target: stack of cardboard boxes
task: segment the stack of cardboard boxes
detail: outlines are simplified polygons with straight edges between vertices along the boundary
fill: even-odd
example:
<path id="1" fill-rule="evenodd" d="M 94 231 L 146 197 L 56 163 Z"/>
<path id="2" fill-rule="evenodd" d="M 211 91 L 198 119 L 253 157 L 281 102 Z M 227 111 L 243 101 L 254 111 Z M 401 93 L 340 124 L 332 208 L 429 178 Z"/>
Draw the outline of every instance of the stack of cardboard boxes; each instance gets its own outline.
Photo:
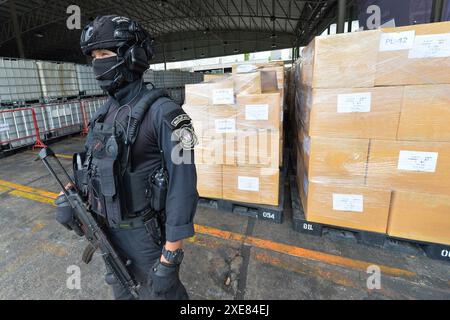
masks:
<path id="1" fill-rule="evenodd" d="M 304 49 L 296 102 L 296 111 L 299 123 L 298 138 L 297 180 L 306 216 L 309 221 L 388 234 L 397 237 L 450 245 L 450 22 L 405 27 L 317 37 Z"/>
<path id="2" fill-rule="evenodd" d="M 195 159 L 198 180 L 197 187 L 201 197 L 231 200 L 241 202 L 271 205 L 278 205 L 279 197 L 279 187 L 282 145 L 282 114 L 284 79 L 284 65 L 280 61 L 266 64 L 245 64 L 233 66 L 233 75 L 212 79 L 206 83 L 186 85 L 184 110 L 192 119 L 199 143 L 195 148 Z"/>

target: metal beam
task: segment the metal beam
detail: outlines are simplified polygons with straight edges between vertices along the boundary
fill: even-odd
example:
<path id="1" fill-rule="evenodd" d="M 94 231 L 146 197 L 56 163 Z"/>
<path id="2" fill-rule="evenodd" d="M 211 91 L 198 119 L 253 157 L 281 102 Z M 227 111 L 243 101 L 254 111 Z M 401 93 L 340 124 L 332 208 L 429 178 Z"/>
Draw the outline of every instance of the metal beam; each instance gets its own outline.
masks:
<path id="1" fill-rule="evenodd" d="M 25 58 L 25 56 L 23 44 L 21 35 L 20 28 L 17 16 L 15 4 L 14 0 L 9 0 L 9 5 L 10 13 L 12 18 L 14 33 L 20 58 Z"/>
<path id="2" fill-rule="evenodd" d="M 337 33 L 344 33 L 345 29 L 346 8 L 346 0 L 338 0 L 337 20 Z"/>

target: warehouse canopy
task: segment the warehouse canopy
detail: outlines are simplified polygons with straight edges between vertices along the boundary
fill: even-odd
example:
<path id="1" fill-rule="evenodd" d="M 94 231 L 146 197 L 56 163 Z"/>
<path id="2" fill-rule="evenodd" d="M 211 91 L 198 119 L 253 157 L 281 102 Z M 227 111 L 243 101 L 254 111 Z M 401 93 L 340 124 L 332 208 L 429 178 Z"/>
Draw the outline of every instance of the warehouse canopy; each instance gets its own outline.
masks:
<path id="1" fill-rule="evenodd" d="M 77 5 L 80 9 L 81 27 L 96 16 L 106 14 L 119 14 L 135 19 L 151 32 L 155 38 L 157 53 L 154 63 L 166 61 L 177 61 L 268 50 L 295 47 L 306 44 L 312 37 L 325 29 L 336 20 L 337 0 L 322 1 L 318 0 L 305 1 L 297 0 L 166 0 L 156 1 L 134 0 L 127 1 L 119 0 L 86 0 L 82 1 L 64 0 L 2 0 L 0 4 L 0 55 L 36 59 L 84 62 L 79 46 L 80 29 L 69 30 L 66 23 L 73 12 L 66 9 L 71 5 Z M 346 0 L 346 5 L 349 9 L 354 1 Z"/>

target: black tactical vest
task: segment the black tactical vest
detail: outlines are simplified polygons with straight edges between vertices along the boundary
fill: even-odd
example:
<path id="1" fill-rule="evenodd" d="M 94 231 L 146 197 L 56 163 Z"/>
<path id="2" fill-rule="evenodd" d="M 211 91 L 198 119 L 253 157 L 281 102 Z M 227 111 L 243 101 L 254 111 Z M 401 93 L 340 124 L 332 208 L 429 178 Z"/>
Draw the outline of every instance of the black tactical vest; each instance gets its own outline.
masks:
<path id="1" fill-rule="evenodd" d="M 145 168 L 137 171 L 132 171 L 129 159 L 131 148 L 136 139 L 141 121 L 154 103 L 160 98 L 168 96 L 165 90 L 159 90 L 153 89 L 143 95 L 131 109 L 131 113 L 124 121 L 111 123 L 103 123 L 111 105 L 107 103 L 104 108 L 100 109 L 91 121 L 90 130 L 86 144 L 87 150 L 84 161 L 81 188 L 84 192 L 92 211 L 105 218 L 110 226 L 118 225 L 122 220 L 140 216 L 152 210 L 152 192 L 150 179 L 154 173 Z"/>

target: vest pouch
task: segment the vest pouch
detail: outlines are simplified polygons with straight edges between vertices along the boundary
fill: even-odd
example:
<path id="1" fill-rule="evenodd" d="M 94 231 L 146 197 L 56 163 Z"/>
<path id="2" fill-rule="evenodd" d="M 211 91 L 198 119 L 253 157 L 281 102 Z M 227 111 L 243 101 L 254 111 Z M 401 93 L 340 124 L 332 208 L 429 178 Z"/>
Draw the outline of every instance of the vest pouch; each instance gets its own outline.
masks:
<path id="1" fill-rule="evenodd" d="M 151 190 L 149 184 L 149 171 L 143 171 L 129 172 L 127 171 L 124 176 L 124 181 L 126 193 L 127 208 L 129 213 L 133 213 L 134 214 L 142 211 L 150 207 Z"/>
<path id="2" fill-rule="evenodd" d="M 105 218 L 106 218 L 105 205 L 103 198 L 100 193 L 101 191 L 100 182 L 98 179 L 94 178 L 90 181 L 89 193 L 88 194 L 89 198 L 89 203 L 91 206 L 91 210 L 95 212 L 97 214 Z"/>
<path id="3" fill-rule="evenodd" d="M 72 163 L 73 165 L 74 181 L 77 188 L 77 189 L 81 191 L 83 197 L 87 196 L 87 189 L 88 179 L 87 172 L 83 167 L 86 158 L 86 154 L 87 153 L 84 152 L 80 153 L 76 153 L 73 155 L 73 159 Z"/>

